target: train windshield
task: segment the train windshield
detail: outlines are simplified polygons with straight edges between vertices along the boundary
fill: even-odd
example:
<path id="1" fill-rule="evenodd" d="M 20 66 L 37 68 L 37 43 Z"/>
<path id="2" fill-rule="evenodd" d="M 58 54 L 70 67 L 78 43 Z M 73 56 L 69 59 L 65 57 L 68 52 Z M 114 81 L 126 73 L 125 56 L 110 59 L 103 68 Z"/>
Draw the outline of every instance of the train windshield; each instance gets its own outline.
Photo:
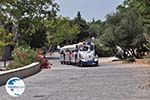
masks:
<path id="1" fill-rule="evenodd" d="M 88 51 L 89 47 L 87 46 L 80 46 L 80 51 Z"/>

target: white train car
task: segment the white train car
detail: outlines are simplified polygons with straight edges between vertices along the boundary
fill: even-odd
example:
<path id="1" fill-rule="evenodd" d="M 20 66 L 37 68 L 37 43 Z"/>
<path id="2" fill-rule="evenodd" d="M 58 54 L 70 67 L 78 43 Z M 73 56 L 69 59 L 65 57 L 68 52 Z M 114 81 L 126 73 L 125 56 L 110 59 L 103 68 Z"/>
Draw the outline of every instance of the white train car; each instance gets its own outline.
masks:
<path id="1" fill-rule="evenodd" d="M 65 46 L 61 48 L 60 49 L 60 60 L 61 64 L 73 64 L 81 66 L 93 65 L 98 66 L 98 60 L 95 55 L 95 47 L 94 43 L 90 42 L 81 42 L 81 43 L 70 45 Z"/>

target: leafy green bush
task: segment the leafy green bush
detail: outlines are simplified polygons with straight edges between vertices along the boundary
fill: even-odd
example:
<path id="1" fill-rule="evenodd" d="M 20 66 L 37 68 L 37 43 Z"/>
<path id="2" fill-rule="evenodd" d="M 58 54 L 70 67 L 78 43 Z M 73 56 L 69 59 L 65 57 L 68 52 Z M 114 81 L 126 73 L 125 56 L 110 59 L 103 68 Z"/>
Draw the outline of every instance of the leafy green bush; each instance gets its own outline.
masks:
<path id="1" fill-rule="evenodd" d="M 145 63 L 146 63 L 150 64 L 150 54 L 149 53 L 145 56 L 144 57 Z"/>
<path id="2" fill-rule="evenodd" d="M 34 62 L 40 62 L 40 67 L 41 69 L 46 68 L 50 68 L 50 65 L 53 65 L 49 63 L 47 59 L 43 57 L 43 54 L 41 49 L 38 49 L 35 51 L 32 49 L 28 47 L 24 48 L 26 47 L 18 47 L 14 49 L 13 54 L 13 61 L 11 61 L 9 65 L 8 64 L 7 69 L 13 69 L 25 66 L 26 65 L 28 65 Z"/>
<path id="3" fill-rule="evenodd" d="M 8 69 L 12 69 L 25 66 L 25 65 L 32 64 L 30 63 L 34 62 L 35 57 L 36 55 L 36 51 L 33 50 L 29 48 L 19 47 L 18 47 L 14 49 L 13 54 L 13 61 L 11 61 L 9 65 L 7 67 Z"/>
<path id="4" fill-rule="evenodd" d="M 123 61 L 125 62 L 130 63 L 132 63 L 136 61 L 134 57 L 133 58 L 132 56 L 127 58 Z"/>

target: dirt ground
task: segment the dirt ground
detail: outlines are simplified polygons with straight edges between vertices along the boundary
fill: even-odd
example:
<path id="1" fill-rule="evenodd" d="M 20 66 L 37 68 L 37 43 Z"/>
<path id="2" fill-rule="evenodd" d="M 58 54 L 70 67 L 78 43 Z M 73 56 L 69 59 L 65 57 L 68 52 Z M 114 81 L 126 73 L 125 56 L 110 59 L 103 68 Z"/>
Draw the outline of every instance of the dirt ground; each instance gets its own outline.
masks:
<path id="1" fill-rule="evenodd" d="M 120 64 L 123 63 L 121 64 L 128 63 L 130 62 L 119 60 L 118 58 L 112 57 L 109 57 L 105 58 L 101 58 L 100 61 L 102 63 L 109 63 Z M 150 65 L 150 61 L 147 60 L 149 59 L 135 59 L 135 62 L 131 62 L 131 63 L 136 64 L 143 64 Z"/>

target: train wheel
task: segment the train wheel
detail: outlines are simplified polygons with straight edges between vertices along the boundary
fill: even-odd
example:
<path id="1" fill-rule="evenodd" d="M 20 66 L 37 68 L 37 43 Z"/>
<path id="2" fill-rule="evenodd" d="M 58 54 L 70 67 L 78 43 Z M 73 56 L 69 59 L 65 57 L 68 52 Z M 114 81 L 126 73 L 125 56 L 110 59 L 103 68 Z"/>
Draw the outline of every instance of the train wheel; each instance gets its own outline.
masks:
<path id="1" fill-rule="evenodd" d="M 98 60 L 95 65 L 96 66 L 100 65 L 98 63 Z"/>
<path id="2" fill-rule="evenodd" d="M 65 60 L 64 62 L 63 60 L 63 64 L 66 64 Z"/>
<path id="3" fill-rule="evenodd" d="M 61 61 L 61 64 L 63 64 L 63 61 Z"/>
<path id="4" fill-rule="evenodd" d="M 82 61 L 79 63 L 80 68 L 81 67 L 84 67 L 84 65 Z"/>

